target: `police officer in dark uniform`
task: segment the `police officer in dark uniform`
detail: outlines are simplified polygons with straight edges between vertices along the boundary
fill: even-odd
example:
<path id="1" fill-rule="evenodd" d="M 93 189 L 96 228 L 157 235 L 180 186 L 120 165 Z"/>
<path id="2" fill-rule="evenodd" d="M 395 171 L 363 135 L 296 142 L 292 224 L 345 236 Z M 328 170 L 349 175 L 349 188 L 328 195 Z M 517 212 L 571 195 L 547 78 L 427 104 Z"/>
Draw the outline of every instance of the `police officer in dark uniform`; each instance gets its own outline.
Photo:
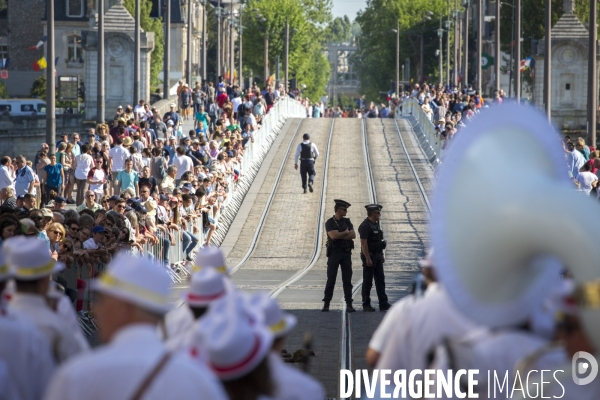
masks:
<path id="1" fill-rule="evenodd" d="M 347 306 L 347 312 L 356 312 L 352 305 L 352 266 L 351 253 L 354 248 L 354 244 L 353 240 L 356 236 L 353 226 L 349 218 L 345 218 L 350 203 L 343 200 L 335 199 L 335 215 L 325 222 L 325 227 L 327 234 L 327 282 L 325 287 L 323 312 L 329 311 L 330 302 L 333 296 L 334 289 L 337 276 L 338 266 L 341 267 L 344 295 Z"/>
<path id="2" fill-rule="evenodd" d="M 308 182 L 308 187 L 311 193 L 313 192 L 313 184 L 316 173 L 314 167 L 315 162 L 319 155 L 318 149 L 315 144 L 310 142 L 310 135 L 306 132 L 303 136 L 303 142 L 298 145 L 295 156 L 295 169 L 298 170 L 298 160 L 300 160 L 300 170 L 302 181 L 302 186 L 305 194 L 307 191 L 307 180 Z"/>
<path id="3" fill-rule="evenodd" d="M 379 302 L 380 311 L 386 311 L 391 307 L 388 302 L 388 298 L 385 292 L 385 280 L 383 268 L 385 257 L 383 251 L 387 247 L 379 223 L 382 206 L 377 204 L 371 204 L 366 206 L 368 217 L 361 224 L 358 229 L 361 243 L 361 257 L 363 269 L 363 279 L 362 294 L 363 310 L 371 312 L 376 310 L 371 305 L 370 293 L 374 278 L 376 291 Z"/>

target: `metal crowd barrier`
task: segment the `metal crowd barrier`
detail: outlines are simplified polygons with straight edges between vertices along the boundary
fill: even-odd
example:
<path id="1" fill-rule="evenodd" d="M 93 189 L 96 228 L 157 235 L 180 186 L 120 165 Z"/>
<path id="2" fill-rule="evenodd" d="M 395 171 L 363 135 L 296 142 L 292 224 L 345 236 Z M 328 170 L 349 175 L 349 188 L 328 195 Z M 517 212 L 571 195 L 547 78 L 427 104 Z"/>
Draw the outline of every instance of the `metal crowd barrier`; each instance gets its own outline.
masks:
<path id="1" fill-rule="evenodd" d="M 440 164 L 444 151 L 442 148 L 444 141 L 440 138 L 440 134 L 435 131 L 435 127 L 431 121 L 423 111 L 417 100 L 413 98 L 406 99 L 395 108 L 395 118 L 407 118 L 411 123 L 415 133 L 431 164 L 435 167 Z"/>

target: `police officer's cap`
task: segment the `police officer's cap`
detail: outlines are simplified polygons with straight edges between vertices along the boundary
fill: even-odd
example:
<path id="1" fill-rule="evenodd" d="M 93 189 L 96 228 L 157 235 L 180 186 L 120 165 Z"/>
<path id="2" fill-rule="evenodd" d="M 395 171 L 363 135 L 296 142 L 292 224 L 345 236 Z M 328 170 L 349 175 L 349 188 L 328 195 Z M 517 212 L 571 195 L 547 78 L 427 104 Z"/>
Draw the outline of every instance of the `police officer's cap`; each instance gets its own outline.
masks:
<path id="1" fill-rule="evenodd" d="M 310 135 L 308 133 L 304 133 L 306 134 L 303 134 L 303 139 L 306 140 L 310 139 Z"/>
<path id="2" fill-rule="evenodd" d="M 367 210 L 368 211 L 380 211 L 383 207 L 381 205 L 377 204 L 368 204 L 370 205 L 366 205 L 365 207 Z"/>
<path id="3" fill-rule="evenodd" d="M 334 199 L 336 206 L 343 207 L 347 208 L 351 206 L 351 204 L 343 200 L 338 199 Z"/>

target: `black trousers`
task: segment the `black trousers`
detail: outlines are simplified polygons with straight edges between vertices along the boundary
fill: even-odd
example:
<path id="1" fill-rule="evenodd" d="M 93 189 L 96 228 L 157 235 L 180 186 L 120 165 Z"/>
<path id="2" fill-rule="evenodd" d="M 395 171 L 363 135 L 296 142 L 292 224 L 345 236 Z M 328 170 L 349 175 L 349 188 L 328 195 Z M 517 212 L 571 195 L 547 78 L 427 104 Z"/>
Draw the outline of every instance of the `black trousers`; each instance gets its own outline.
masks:
<path id="1" fill-rule="evenodd" d="M 341 267 L 342 280 L 343 284 L 344 296 L 346 302 L 352 302 L 352 285 L 351 281 L 352 277 L 352 266 L 351 251 L 341 251 L 333 250 L 328 258 L 327 265 L 327 280 L 325 288 L 324 297 L 323 301 L 329 303 L 332 299 L 339 266 Z"/>
<path id="2" fill-rule="evenodd" d="M 363 306 L 371 304 L 370 294 L 373 283 L 373 278 L 375 281 L 375 286 L 378 299 L 380 306 L 388 303 L 388 298 L 385 292 L 385 279 L 383 267 L 383 254 L 381 253 L 371 254 L 371 258 L 373 265 L 372 267 L 368 267 L 366 263 L 366 258 L 361 253 L 363 271 L 362 302 Z"/>
<path id="3" fill-rule="evenodd" d="M 300 160 L 300 172 L 302 180 L 302 186 L 305 190 L 307 187 L 307 178 L 308 176 L 308 181 L 311 185 L 313 183 L 316 174 L 314 168 L 314 160 Z"/>

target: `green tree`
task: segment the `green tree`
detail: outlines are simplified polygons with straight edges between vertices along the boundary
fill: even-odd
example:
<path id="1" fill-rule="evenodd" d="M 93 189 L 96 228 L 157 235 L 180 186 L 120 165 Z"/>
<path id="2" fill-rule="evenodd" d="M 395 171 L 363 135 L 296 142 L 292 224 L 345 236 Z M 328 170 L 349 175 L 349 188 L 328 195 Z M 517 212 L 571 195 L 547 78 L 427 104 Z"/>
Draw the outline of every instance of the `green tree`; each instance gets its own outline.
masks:
<path id="1" fill-rule="evenodd" d="M 151 18 L 150 15 L 152 7 L 152 0 L 140 0 L 141 6 L 140 13 L 141 19 L 140 24 L 142 29 L 146 32 L 154 32 L 154 48 L 150 56 L 150 82 L 151 86 L 158 86 L 160 83 L 158 76 L 163 67 L 164 49 L 164 31 L 162 19 Z M 135 0 L 124 0 L 123 3 L 124 7 L 135 17 Z"/>
<path id="2" fill-rule="evenodd" d="M 285 25 L 287 20 L 293 32 L 290 37 L 289 66 L 290 76 L 296 75 L 299 84 L 306 84 L 304 94 L 313 100 L 317 100 L 323 95 L 330 71 L 326 58 L 323 53 L 325 41 L 324 34 L 331 18 L 330 10 L 331 0 L 250 0 L 244 10 L 244 39 L 243 43 L 245 75 L 251 70 L 256 76 L 261 76 L 264 68 L 264 42 L 265 34 L 269 34 L 269 70 L 272 75 L 275 71 L 275 60 L 278 55 L 283 63 L 285 44 Z M 265 19 L 264 23 L 260 22 L 253 11 L 256 8 Z"/>
<path id="3" fill-rule="evenodd" d="M 46 100 L 46 74 L 44 73 L 35 79 L 30 90 L 30 96 L 33 97 L 42 99 Z"/>
<path id="4" fill-rule="evenodd" d="M 351 38 L 352 32 L 352 23 L 346 14 L 344 17 L 338 17 L 333 20 L 330 25 L 328 30 L 329 38 L 328 38 L 330 42 L 337 43 L 349 42 Z"/>
<path id="5" fill-rule="evenodd" d="M 387 92 L 390 88 L 390 84 L 395 78 L 396 46 L 396 35 L 391 32 L 399 22 L 401 32 L 400 45 L 400 60 L 411 59 L 411 77 L 416 79 L 420 52 L 420 34 L 424 36 L 424 76 L 433 75 L 437 69 L 437 58 L 434 53 L 438 46 L 436 30 L 439 26 L 439 19 L 441 15 L 447 16 L 447 2 L 443 0 L 368 0 L 367 7 L 358 14 L 356 21 L 360 26 L 361 33 L 358 39 L 358 50 L 354 58 L 354 67 L 360 78 L 362 92 L 370 99 L 376 99 L 380 98 L 379 92 Z M 433 15 L 432 20 L 424 22 L 425 11 L 431 11 Z"/>

